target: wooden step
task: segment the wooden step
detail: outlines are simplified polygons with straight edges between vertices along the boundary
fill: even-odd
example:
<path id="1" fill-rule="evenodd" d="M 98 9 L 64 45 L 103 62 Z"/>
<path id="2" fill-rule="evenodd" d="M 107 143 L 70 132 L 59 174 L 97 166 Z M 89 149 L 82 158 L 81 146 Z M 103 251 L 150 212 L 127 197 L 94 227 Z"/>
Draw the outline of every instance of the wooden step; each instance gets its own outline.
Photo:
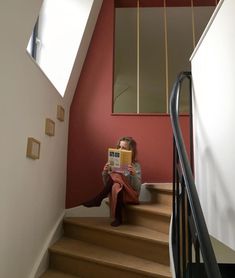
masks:
<path id="1" fill-rule="evenodd" d="M 144 183 L 143 185 L 147 187 L 145 188 L 154 189 L 160 192 L 160 191 L 165 192 L 167 192 L 172 193 L 173 191 L 172 183 Z"/>
<path id="2" fill-rule="evenodd" d="M 164 204 L 168 206 L 172 207 L 172 191 L 173 193 L 172 187 L 172 183 L 144 183 L 146 184 L 142 184 L 151 192 L 151 202 L 154 203 L 160 204 Z"/>
<path id="3" fill-rule="evenodd" d="M 168 266 L 163 265 L 119 252 L 93 244 L 82 241 L 72 239 L 64 237 L 50 248 L 50 268 L 74 275 L 78 275 L 84 278 L 111 278 L 137 278 L 152 277 L 163 278 L 172 277 Z"/>
<path id="4" fill-rule="evenodd" d="M 48 270 L 41 276 L 39 277 L 42 278 L 78 278 L 80 277 L 76 276 L 65 273 L 50 269 Z"/>
<path id="5" fill-rule="evenodd" d="M 171 215 L 171 207 L 164 204 L 146 203 L 142 203 L 138 205 L 127 205 L 125 209 L 125 213 L 126 221 L 129 223 L 133 225 L 137 225 L 146 227 L 164 233 L 168 234 L 169 232 L 169 227 Z"/>
<path id="6" fill-rule="evenodd" d="M 64 218 L 64 232 L 66 237 L 77 239 L 96 244 L 102 244 L 102 246 L 114 250 L 146 259 L 158 262 L 161 264 L 169 265 L 169 238 L 168 234 L 140 226 L 125 224 L 115 228 L 110 225 L 110 218 L 83 217 Z"/>

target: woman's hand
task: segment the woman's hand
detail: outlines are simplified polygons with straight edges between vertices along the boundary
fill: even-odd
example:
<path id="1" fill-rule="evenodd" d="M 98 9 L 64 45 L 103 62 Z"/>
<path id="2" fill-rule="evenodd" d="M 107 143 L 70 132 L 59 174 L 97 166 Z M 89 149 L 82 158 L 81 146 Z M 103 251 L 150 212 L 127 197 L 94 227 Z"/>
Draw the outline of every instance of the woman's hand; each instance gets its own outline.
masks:
<path id="1" fill-rule="evenodd" d="M 134 166 L 130 164 L 129 166 L 128 164 L 128 171 L 131 173 L 129 174 L 133 176 L 136 175 L 136 172 L 134 167 L 132 167 Z"/>
<path id="2" fill-rule="evenodd" d="M 108 163 L 107 162 L 104 166 L 103 171 L 108 172 L 110 169 L 110 164 Z"/>

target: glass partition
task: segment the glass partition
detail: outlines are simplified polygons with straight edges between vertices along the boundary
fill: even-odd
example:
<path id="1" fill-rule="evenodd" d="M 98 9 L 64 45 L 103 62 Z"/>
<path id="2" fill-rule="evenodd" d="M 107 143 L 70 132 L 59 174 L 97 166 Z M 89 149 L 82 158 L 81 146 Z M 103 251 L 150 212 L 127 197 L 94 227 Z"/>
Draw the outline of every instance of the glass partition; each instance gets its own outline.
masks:
<path id="1" fill-rule="evenodd" d="M 175 80 L 179 72 L 190 70 L 190 64 L 189 59 L 197 42 L 199 39 L 217 3 L 217 0 L 210 2 L 209 6 L 205 6 L 205 1 L 195 1 L 195 8 L 193 0 L 183 0 L 180 7 L 179 2 L 171 0 L 153 0 L 149 1 L 137 0 L 115 0 L 115 45 L 113 111 L 115 113 L 169 113 L 169 108 L 168 104 L 171 91 Z M 183 92 L 181 102 L 182 112 L 187 112 L 187 92 L 183 93 L 189 88 L 182 88 Z"/>
<path id="2" fill-rule="evenodd" d="M 166 89 L 166 77 L 165 54 L 164 24 L 164 9 L 161 7 L 144 7 L 140 8 L 139 21 L 139 103 L 139 113 L 165 113 L 166 105 L 166 99 L 165 95 Z"/>
<path id="3" fill-rule="evenodd" d="M 190 71 L 191 67 L 189 59 L 194 48 L 193 44 L 192 19 L 192 12 L 191 7 L 179 7 L 175 8 L 171 7 L 167 7 L 167 19 L 168 41 L 168 70 L 169 82 L 168 84 L 170 93 L 172 89 L 177 76 L 181 71 Z M 186 89 L 183 85 L 181 92 L 182 92 L 180 102 L 181 112 L 187 112 L 188 108 L 188 88 L 186 85 Z M 169 92 L 168 100 L 169 102 L 170 94 Z"/>
<path id="4" fill-rule="evenodd" d="M 115 55 L 114 59 L 115 63 L 114 74 L 114 84 L 113 107 L 113 111 L 116 113 L 137 113 L 137 34 L 136 30 L 137 22 L 137 7 L 131 7 L 129 8 L 120 8 L 116 9 L 115 32 Z"/>

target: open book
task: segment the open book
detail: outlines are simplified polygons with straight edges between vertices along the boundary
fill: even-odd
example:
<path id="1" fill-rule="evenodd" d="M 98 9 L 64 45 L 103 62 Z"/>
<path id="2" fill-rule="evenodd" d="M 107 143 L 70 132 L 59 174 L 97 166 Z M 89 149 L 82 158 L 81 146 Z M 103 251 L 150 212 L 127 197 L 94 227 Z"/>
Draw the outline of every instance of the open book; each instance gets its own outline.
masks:
<path id="1" fill-rule="evenodd" d="M 132 160 L 132 151 L 128 150 L 119 149 L 109 148 L 108 151 L 108 161 L 110 165 L 113 172 L 126 173 L 128 170 L 128 165 L 131 164 Z"/>

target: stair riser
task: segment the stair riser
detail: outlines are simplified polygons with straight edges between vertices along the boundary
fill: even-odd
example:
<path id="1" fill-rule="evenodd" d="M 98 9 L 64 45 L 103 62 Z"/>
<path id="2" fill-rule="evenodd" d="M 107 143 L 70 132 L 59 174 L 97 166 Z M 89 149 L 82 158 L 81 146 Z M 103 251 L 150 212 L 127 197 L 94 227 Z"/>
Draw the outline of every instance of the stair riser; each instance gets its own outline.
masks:
<path id="1" fill-rule="evenodd" d="M 162 215 L 151 214 L 149 213 L 139 211 L 131 210 L 127 210 L 126 212 L 126 216 L 127 222 L 134 225 L 138 225 L 168 234 L 169 232 L 170 217 Z"/>
<path id="2" fill-rule="evenodd" d="M 98 243 L 105 247 L 139 257 L 150 260 L 167 265 L 169 265 L 169 255 L 168 244 L 161 243 L 149 241 L 139 238 L 139 239 L 122 236 L 118 234 L 114 234 L 107 232 L 74 225 L 66 223 L 64 227 L 65 236 L 77 239 L 96 244 Z"/>
<path id="3" fill-rule="evenodd" d="M 118 266 L 114 267 L 113 265 L 104 264 L 97 262 L 90 261 L 85 258 L 75 258 L 55 253 L 51 253 L 50 262 L 50 267 L 57 270 L 74 275 L 80 276 L 84 278 L 96 278 L 100 277 L 105 278 L 121 278 L 119 277 L 126 278 L 143 278 L 148 277 L 165 278 L 165 276 L 160 275 L 156 274 L 156 275 L 144 273 L 138 273 L 133 270 L 118 268 Z M 115 263 L 115 258 L 114 261 Z"/>
<path id="4" fill-rule="evenodd" d="M 154 190 L 151 190 L 151 201 L 152 203 L 161 204 L 168 205 L 166 206 L 172 207 L 172 193 L 168 192 L 162 192 Z"/>

